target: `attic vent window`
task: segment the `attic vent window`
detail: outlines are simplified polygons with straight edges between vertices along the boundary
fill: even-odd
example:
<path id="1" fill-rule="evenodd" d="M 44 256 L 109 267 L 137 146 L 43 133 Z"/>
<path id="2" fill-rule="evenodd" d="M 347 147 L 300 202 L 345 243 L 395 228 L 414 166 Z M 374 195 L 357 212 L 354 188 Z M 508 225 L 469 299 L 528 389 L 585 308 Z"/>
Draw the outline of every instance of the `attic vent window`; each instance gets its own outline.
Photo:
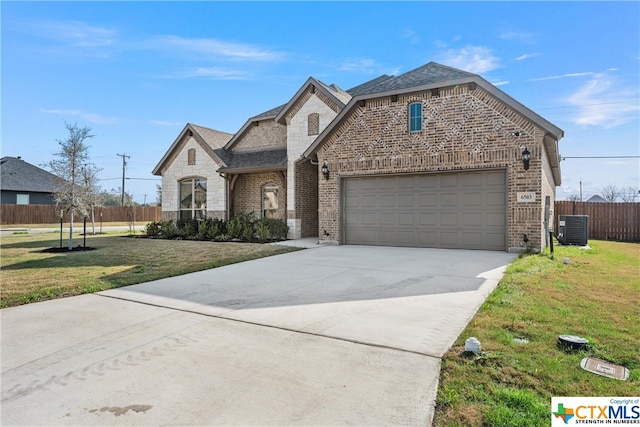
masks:
<path id="1" fill-rule="evenodd" d="M 319 113 L 312 113 L 307 116 L 308 122 L 308 136 L 317 135 L 319 134 L 319 130 L 320 126 L 319 121 Z"/>
<path id="2" fill-rule="evenodd" d="M 196 163 L 196 150 L 192 148 L 188 150 L 188 165 L 195 165 Z"/>

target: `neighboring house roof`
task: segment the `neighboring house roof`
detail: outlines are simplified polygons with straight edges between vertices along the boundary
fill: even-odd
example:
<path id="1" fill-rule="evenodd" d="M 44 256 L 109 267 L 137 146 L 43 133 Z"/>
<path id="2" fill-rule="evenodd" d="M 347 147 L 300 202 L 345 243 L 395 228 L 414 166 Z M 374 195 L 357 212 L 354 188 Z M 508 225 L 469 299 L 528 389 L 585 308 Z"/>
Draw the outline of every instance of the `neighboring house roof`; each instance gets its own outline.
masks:
<path id="1" fill-rule="evenodd" d="M 221 148 L 216 150 L 216 154 L 223 158 L 226 165 L 217 170 L 223 172 L 244 173 L 275 170 L 286 170 L 287 166 L 287 149 L 274 149 L 246 152 L 232 152 Z"/>
<path id="2" fill-rule="evenodd" d="M 386 96 L 396 95 L 460 84 L 474 83 L 480 86 L 486 91 L 546 131 L 551 138 L 543 139 L 549 156 L 552 170 L 556 183 L 560 183 L 561 177 L 557 141 L 563 137 L 563 131 L 479 76 L 457 69 L 431 62 L 427 64 L 396 77 L 389 77 L 383 76 L 350 90 L 351 94 L 356 94 L 347 105 L 308 148 L 301 156 L 308 158 L 312 156 L 322 143 L 326 140 L 348 115 L 351 110 L 361 101 Z"/>
<path id="3" fill-rule="evenodd" d="M 5 191 L 51 193 L 55 192 L 55 182 L 61 178 L 45 170 L 31 164 L 21 159 L 21 157 L 7 157 L 0 158 L 0 190 Z"/>
<path id="4" fill-rule="evenodd" d="M 602 197 L 598 195 L 594 195 L 588 199 L 587 202 L 594 202 L 605 203 L 608 201 Z"/>
<path id="5" fill-rule="evenodd" d="M 188 122 L 167 152 L 153 170 L 153 175 L 161 175 L 163 169 L 168 161 L 173 158 L 174 154 L 186 141 L 186 136 L 192 136 L 209 156 L 220 166 L 226 166 L 223 160 L 213 151 L 222 147 L 231 139 L 233 135 L 228 133 L 189 123 Z"/>

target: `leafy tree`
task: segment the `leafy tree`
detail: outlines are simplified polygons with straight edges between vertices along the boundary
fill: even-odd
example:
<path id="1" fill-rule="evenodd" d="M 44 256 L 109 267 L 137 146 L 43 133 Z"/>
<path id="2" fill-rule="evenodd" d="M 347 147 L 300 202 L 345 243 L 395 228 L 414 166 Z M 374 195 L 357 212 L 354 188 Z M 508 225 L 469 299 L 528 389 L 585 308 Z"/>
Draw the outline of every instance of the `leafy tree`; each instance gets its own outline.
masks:
<path id="1" fill-rule="evenodd" d="M 62 179 L 55 183 L 54 195 L 57 205 L 62 207 L 69 215 L 69 238 L 68 249 L 73 250 L 73 229 L 74 215 L 86 213 L 88 206 L 82 169 L 89 161 L 89 146 L 84 142 L 92 137 L 91 128 L 85 127 L 80 128 L 75 124 L 64 123 L 69 135 L 64 139 L 57 141 L 60 147 L 60 152 L 53 154 L 56 158 L 43 165 L 53 173 Z"/>
<path id="2" fill-rule="evenodd" d="M 156 184 L 156 202 L 157 206 L 162 206 L 162 187 L 160 184 Z"/>

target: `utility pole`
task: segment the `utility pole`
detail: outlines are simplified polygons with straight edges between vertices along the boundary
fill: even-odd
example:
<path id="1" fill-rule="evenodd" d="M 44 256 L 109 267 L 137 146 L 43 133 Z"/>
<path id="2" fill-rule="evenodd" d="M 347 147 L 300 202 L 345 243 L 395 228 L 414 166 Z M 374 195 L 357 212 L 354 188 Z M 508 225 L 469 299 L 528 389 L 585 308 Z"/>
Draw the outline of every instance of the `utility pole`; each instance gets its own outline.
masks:
<path id="1" fill-rule="evenodd" d="M 124 206 L 125 185 L 125 175 L 126 159 L 131 157 L 126 155 L 126 153 L 122 154 L 117 154 L 117 156 L 121 156 L 122 158 L 123 163 L 122 176 L 121 197 L 121 206 Z"/>
<path id="2" fill-rule="evenodd" d="M 143 206 L 146 206 L 146 202 L 147 194 L 144 194 L 144 202 Z"/>
<path id="3" fill-rule="evenodd" d="M 580 181 L 580 199 L 581 203 L 583 201 L 582 186 L 582 181 Z"/>

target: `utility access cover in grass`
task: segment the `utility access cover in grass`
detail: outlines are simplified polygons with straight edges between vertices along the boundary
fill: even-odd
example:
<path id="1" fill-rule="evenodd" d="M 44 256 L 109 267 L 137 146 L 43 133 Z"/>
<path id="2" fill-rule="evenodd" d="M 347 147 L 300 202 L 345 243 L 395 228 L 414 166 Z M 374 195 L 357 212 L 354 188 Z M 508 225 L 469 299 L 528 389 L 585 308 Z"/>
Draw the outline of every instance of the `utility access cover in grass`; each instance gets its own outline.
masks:
<path id="1" fill-rule="evenodd" d="M 629 370 L 622 366 L 613 364 L 603 360 L 591 357 L 587 357 L 581 360 L 581 366 L 583 369 L 596 374 L 611 378 L 622 380 L 627 380 L 629 376 Z"/>

